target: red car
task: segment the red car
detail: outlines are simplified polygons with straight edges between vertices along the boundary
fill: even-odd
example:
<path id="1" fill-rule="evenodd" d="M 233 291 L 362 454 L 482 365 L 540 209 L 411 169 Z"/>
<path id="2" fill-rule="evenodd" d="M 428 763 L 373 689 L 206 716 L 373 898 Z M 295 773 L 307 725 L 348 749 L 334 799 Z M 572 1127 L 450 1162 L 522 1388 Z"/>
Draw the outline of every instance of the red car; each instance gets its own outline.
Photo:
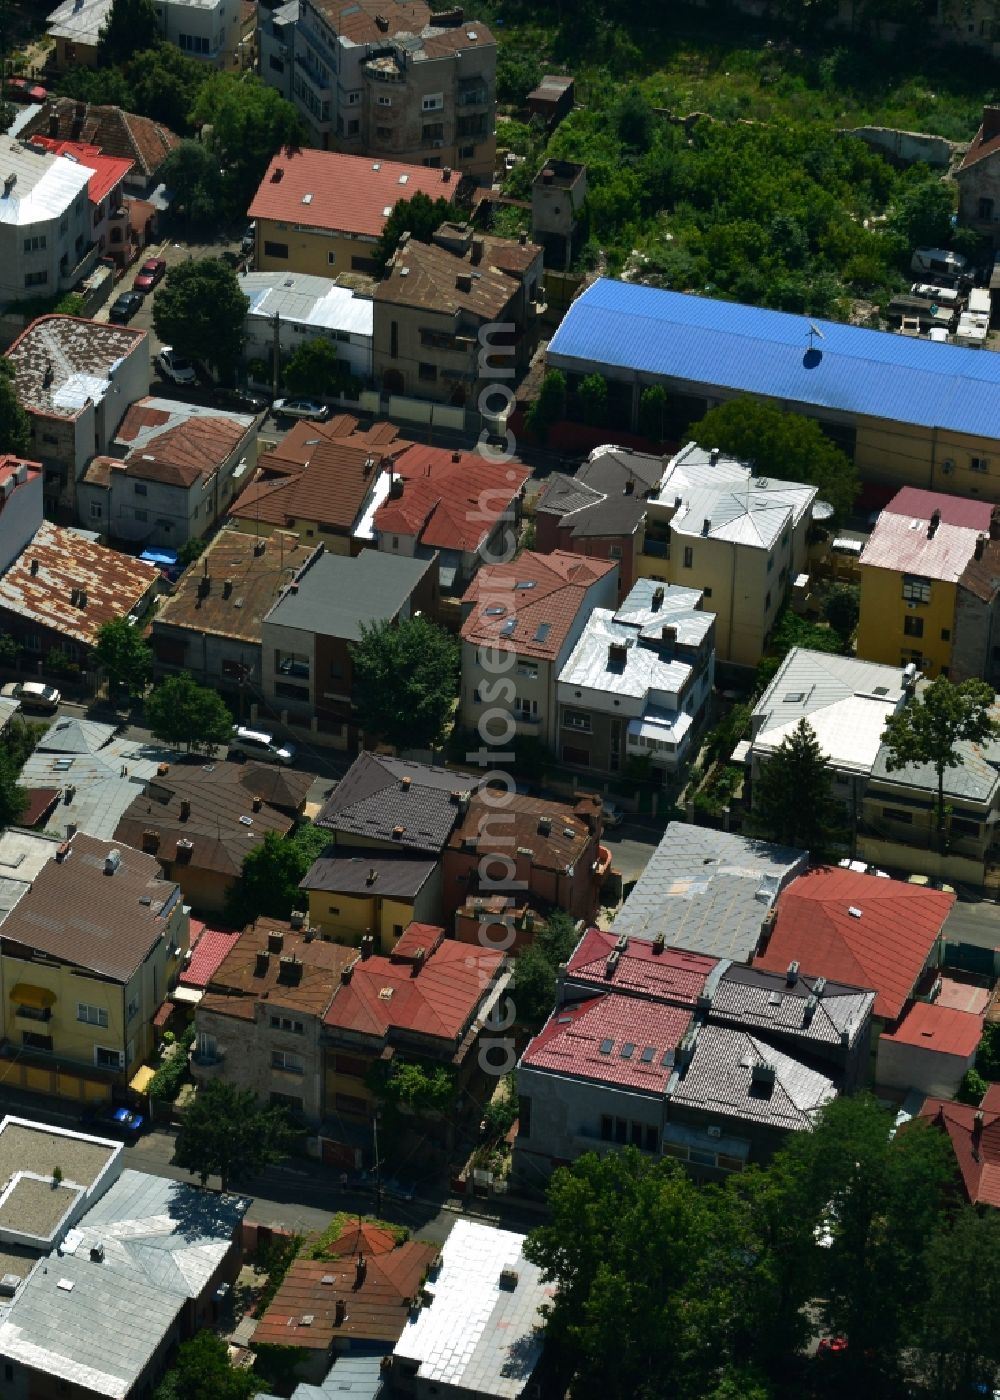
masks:
<path id="1" fill-rule="evenodd" d="M 143 294 L 153 289 L 162 278 L 166 270 L 166 263 L 164 259 L 158 258 L 150 258 L 144 262 L 134 280 L 133 289 Z"/>
<path id="2" fill-rule="evenodd" d="M 848 1350 L 848 1338 L 842 1336 L 824 1337 L 819 1341 L 817 1349 L 818 1355 L 838 1355 Z"/>
<path id="3" fill-rule="evenodd" d="M 47 89 L 43 86 L 23 77 L 8 78 L 6 85 L 7 95 L 13 100 L 28 102 L 41 102 L 46 101 L 49 95 Z"/>

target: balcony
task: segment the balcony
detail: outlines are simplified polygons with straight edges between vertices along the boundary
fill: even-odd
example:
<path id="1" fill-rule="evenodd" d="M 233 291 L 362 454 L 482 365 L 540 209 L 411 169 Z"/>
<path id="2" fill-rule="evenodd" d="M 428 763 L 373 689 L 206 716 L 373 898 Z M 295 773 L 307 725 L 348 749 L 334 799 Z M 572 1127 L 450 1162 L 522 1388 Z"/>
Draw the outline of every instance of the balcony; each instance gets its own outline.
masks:
<path id="1" fill-rule="evenodd" d="M 96 264 L 99 254 L 99 248 L 96 242 L 91 242 L 84 249 L 75 265 L 70 266 L 70 254 L 64 254 L 60 260 L 59 271 L 60 288 L 72 288 L 77 282 L 86 277 Z"/>
<path id="2" fill-rule="evenodd" d="M 312 90 L 322 99 L 326 99 L 331 90 L 330 80 L 321 76 L 304 56 L 296 54 L 294 58 L 294 67 L 297 72 L 309 85 Z"/>
<path id="3" fill-rule="evenodd" d="M 641 552 L 655 558 L 670 559 L 670 546 L 668 541 L 647 537 L 642 546 Z"/>

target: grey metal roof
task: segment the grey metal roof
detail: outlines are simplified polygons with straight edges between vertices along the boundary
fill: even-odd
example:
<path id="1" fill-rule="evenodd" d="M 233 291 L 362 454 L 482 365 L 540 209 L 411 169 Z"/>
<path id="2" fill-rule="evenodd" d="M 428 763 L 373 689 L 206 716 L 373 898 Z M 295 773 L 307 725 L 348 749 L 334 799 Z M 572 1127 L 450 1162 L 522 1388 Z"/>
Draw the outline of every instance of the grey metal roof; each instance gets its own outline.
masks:
<path id="1" fill-rule="evenodd" d="M 382 1365 L 385 1353 L 356 1351 L 352 1350 L 336 1356 L 333 1364 L 325 1379 L 318 1385 L 300 1383 L 292 1394 L 292 1400 L 343 1400 L 344 1394 L 349 1394 L 350 1400 L 376 1400 L 383 1394 L 383 1378 Z M 257 1400 L 270 1400 L 265 1396 L 258 1395 Z"/>
<path id="2" fill-rule="evenodd" d="M 298 574 L 296 591 L 287 588 L 265 616 L 263 622 L 351 641 L 360 640 L 363 626 L 391 619 L 397 616 L 432 565 L 432 560 L 414 559 L 368 549 L 353 557 L 336 555 L 326 550 Z"/>
<path id="3" fill-rule="evenodd" d="M 838 1094 L 835 1081 L 743 1030 L 710 1024 L 700 1027 L 691 1063 L 675 1085 L 667 1086 L 670 1100 L 725 1117 L 766 1124 L 781 1130 L 800 1130 L 810 1128 L 819 1109 Z M 752 1084 L 752 1068 L 757 1063 L 775 1067 L 775 1083 L 769 1093 Z"/>
<path id="4" fill-rule="evenodd" d="M 437 868 L 436 859 L 372 850 L 355 852 L 337 847 L 335 855 L 321 856 L 315 861 L 299 884 L 300 889 L 339 893 L 365 894 L 395 898 L 414 898 Z"/>
<path id="5" fill-rule="evenodd" d="M 711 453 L 692 442 L 680 450 L 667 466 L 656 497 L 650 499 L 674 511 L 670 522 L 671 532 L 692 537 L 708 537 L 765 549 L 771 549 L 789 523 L 797 524 L 816 498 L 816 487 L 756 475 L 743 463 L 720 454 L 713 462 Z"/>
<path id="6" fill-rule="evenodd" d="M 105 746 L 114 736 L 117 731 L 115 726 L 93 721 L 78 719 L 71 716 L 58 719 L 44 734 L 36 747 L 36 751 L 52 753 L 93 754 Z"/>
<path id="7" fill-rule="evenodd" d="M 642 638 L 661 639 L 663 625 L 670 625 L 676 628 L 678 644 L 697 647 L 710 630 L 715 620 L 715 614 L 702 609 L 703 590 L 673 584 L 663 585 L 650 578 L 639 578 L 615 614 L 615 620 L 639 628 Z M 655 602 L 655 595 L 661 587 L 664 595 L 659 603 Z"/>
<path id="8" fill-rule="evenodd" d="M 622 625 L 610 610 L 597 608 L 592 611 L 582 634 L 558 678 L 560 684 L 644 699 L 652 689 L 678 695 L 688 682 L 694 669 L 687 660 L 665 660 L 654 648 L 638 645 L 637 629 Z M 613 643 L 627 646 L 625 664 L 614 668 L 609 665 L 609 648 Z"/>
<path id="9" fill-rule="evenodd" d="M 362 752 L 335 789 L 315 820 L 315 824 L 347 838 L 358 836 L 387 842 L 394 841 L 401 847 L 440 853 L 461 813 L 453 794 L 475 790 L 481 779 L 471 775 L 439 767 Z M 401 826 L 401 835 L 396 839 L 392 832 Z"/>
<path id="10" fill-rule="evenodd" d="M 849 1043 L 855 1039 L 874 1003 L 876 992 L 828 980 L 808 1019 L 806 1009 L 818 978 L 797 974 L 789 984 L 785 974 L 733 964 L 723 971 L 712 993 L 711 1020 L 733 1023 L 766 1036 L 771 1033 L 798 1039 L 836 1045 L 846 1031 Z"/>
<path id="11" fill-rule="evenodd" d="M 582 482 L 578 477 L 571 477 L 559 472 L 554 472 L 545 480 L 536 502 L 536 513 L 544 511 L 566 517 L 601 503 L 604 498 L 603 494 Z"/>
<path id="12" fill-rule="evenodd" d="M 122 816 L 162 762 L 172 762 L 176 756 L 174 750 L 125 738 L 116 738 L 95 749 L 71 749 L 67 752 L 51 751 L 41 744 L 28 759 L 22 770 L 20 781 L 27 788 L 62 788 L 63 796 L 49 819 L 49 826 L 55 829 L 74 822 L 81 831 L 97 838 L 111 840 Z M 86 743 L 86 722 L 69 721 L 85 734 L 81 742 Z M 55 742 L 75 742 L 67 736 Z M 74 791 L 69 801 L 65 798 L 71 787 Z M 111 726 L 92 726 L 107 730 Z"/>
<path id="13" fill-rule="evenodd" d="M 963 760 L 958 767 L 944 769 L 944 797 L 985 804 L 995 803 L 1000 787 L 1000 739 L 992 739 L 982 744 L 958 743 L 954 753 Z M 888 767 L 889 750 L 882 745 L 872 766 L 871 779 L 877 780 L 880 789 L 892 785 L 937 794 L 937 777 L 934 768 L 928 764 L 912 764 L 890 771 Z M 992 710 L 993 719 L 1000 721 L 1000 701 Z M 891 793 L 873 794 L 869 787 L 867 796 L 883 795 L 891 800 Z M 925 686 L 925 682 L 918 685 L 918 696 Z"/>
<path id="14" fill-rule="evenodd" d="M 807 852 L 688 824 L 671 822 L 637 883 L 614 921 L 613 932 L 649 940 L 662 933 L 669 945 L 744 962 L 755 953 L 763 921 L 785 883 L 808 867 Z"/>

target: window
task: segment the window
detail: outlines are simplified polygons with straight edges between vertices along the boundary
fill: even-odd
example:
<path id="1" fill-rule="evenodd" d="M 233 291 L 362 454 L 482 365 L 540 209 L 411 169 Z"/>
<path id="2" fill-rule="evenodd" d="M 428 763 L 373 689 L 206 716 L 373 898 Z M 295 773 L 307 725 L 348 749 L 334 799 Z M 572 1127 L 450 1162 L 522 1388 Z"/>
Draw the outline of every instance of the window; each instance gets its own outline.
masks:
<path id="1" fill-rule="evenodd" d="M 392 101 L 391 97 L 384 95 L 379 95 L 377 98 L 377 105 L 381 107 L 388 108 L 392 106 Z"/>
<path id="2" fill-rule="evenodd" d="M 655 1125 L 646 1125 L 645 1132 L 645 1149 L 651 1152 L 656 1150 L 657 1146 L 658 1133 Z"/>
<path id="3" fill-rule="evenodd" d="M 622 557 L 622 551 L 621 546 L 613 545 L 609 549 L 609 557 L 614 560 L 620 560 Z"/>
<path id="4" fill-rule="evenodd" d="M 138 998 L 132 998 L 127 1005 L 127 1021 L 130 1022 L 139 1014 L 139 1002 Z"/>
<path id="5" fill-rule="evenodd" d="M 532 720 L 537 718 L 538 712 L 538 700 L 521 697 L 515 697 L 514 707 L 515 713 L 515 718 L 523 720 Z"/>
<path id="6" fill-rule="evenodd" d="M 134 482 L 134 493 L 137 495 L 144 496 L 148 494 L 148 489 L 146 484 L 141 482 Z"/>
<path id="7" fill-rule="evenodd" d="M 473 143 L 468 145 L 460 146 L 458 150 L 458 155 L 460 159 L 470 159 L 474 157 L 475 153 L 475 147 Z"/>
<path id="8" fill-rule="evenodd" d="M 390 351 L 389 349 L 390 358 L 394 359 L 398 357 L 398 322 L 392 321 L 390 324 Z"/>
<path id="9" fill-rule="evenodd" d="M 101 504 L 97 502 L 91 502 L 89 507 L 91 519 L 100 520 L 103 515 L 103 508 Z"/>
<path id="10" fill-rule="evenodd" d="M 195 54 L 207 55 L 210 51 L 209 37 L 203 36 L 180 34 L 178 38 L 178 45 L 182 51 Z"/>
<path id="11" fill-rule="evenodd" d="M 197 1036 L 196 1052 L 199 1057 L 205 1060 L 213 1060 L 217 1054 L 217 1042 L 216 1037 L 206 1032 L 200 1031 Z"/>
<path id="12" fill-rule="evenodd" d="M 301 1021 L 291 1018 L 273 1014 L 270 1018 L 270 1025 L 272 1029 L 284 1031 L 297 1034 L 303 1034 L 304 1026 Z"/>
<path id="13" fill-rule="evenodd" d="M 327 257 L 329 266 L 334 266 L 336 263 L 336 251 L 328 251 Z"/>
<path id="14" fill-rule="evenodd" d="M 284 73 L 284 61 L 275 55 L 270 55 L 269 60 L 269 65 L 272 70 L 280 73 Z"/>
<path id="15" fill-rule="evenodd" d="M 444 134 L 444 124 L 440 122 L 425 123 L 422 128 L 421 138 L 425 142 L 429 142 L 434 141 L 443 142 Z"/>
<path id="16" fill-rule="evenodd" d="M 590 767 L 590 750 L 564 744 L 562 748 L 563 762 L 575 766 Z"/>
<path id="17" fill-rule="evenodd" d="M 77 1020 L 83 1023 L 108 1028 L 108 1013 L 106 1009 L 88 1004 L 79 1003 L 77 1009 Z"/>
<path id="18" fill-rule="evenodd" d="M 574 729 L 586 733 L 592 733 L 592 725 L 590 715 L 582 711 L 570 709 L 564 709 L 562 723 L 564 728 Z"/>
<path id="19" fill-rule="evenodd" d="M 627 1142 L 628 1126 L 626 1120 L 620 1118 L 616 1118 L 615 1123 L 615 1141 L 620 1144 L 624 1144 Z"/>
<path id="20" fill-rule="evenodd" d="M 890 821 L 903 824 L 912 824 L 913 818 L 913 814 L 903 809 L 883 808 L 882 813 L 884 819 Z"/>
<path id="21" fill-rule="evenodd" d="M 301 1058 L 282 1050 L 271 1050 L 271 1068 L 282 1072 L 296 1074 L 302 1074 L 304 1069 Z"/>
<path id="22" fill-rule="evenodd" d="M 519 1136 L 526 1139 L 530 1137 L 532 1099 L 520 1094 L 518 1101 Z"/>
<path id="23" fill-rule="evenodd" d="M 116 1069 L 122 1068 L 122 1053 L 117 1050 L 99 1046 L 94 1047 L 94 1061 L 96 1066 L 101 1068 Z"/>
<path id="24" fill-rule="evenodd" d="M 703 590 L 703 596 L 706 598 L 712 598 L 712 587 L 705 587 Z"/>
<path id="25" fill-rule="evenodd" d="M 980 197 L 978 201 L 978 219 L 987 221 L 992 220 L 993 214 L 994 201 L 990 198 L 986 197 Z"/>
<path id="26" fill-rule="evenodd" d="M 296 1113 L 303 1113 L 303 1100 L 301 1096 L 290 1095 L 276 1091 L 272 1091 L 269 1096 L 269 1101 L 272 1106 L 282 1107 Z"/>
<path id="27" fill-rule="evenodd" d="M 425 95 L 422 100 L 422 111 L 425 112 L 435 111 L 443 109 L 444 103 L 444 97 L 442 93 Z"/>
<path id="28" fill-rule="evenodd" d="M 426 382 L 433 382 L 437 380 L 437 366 L 431 363 L 421 362 L 418 366 L 418 380 Z"/>
<path id="29" fill-rule="evenodd" d="M 341 1093 L 336 1093 L 334 1102 L 336 1111 L 357 1116 L 367 1116 L 368 1110 L 368 1104 L 366 1100 L 357 1096 Z"/>
<path id="30" fill-rule="evenodd" d="M 972 819 L 957 817 L 953 817 L 951 821 L 951 834 L 978 838 L 981 834 L 981 827 L 979 822 Z"/>
<path id="31" fill-rule="evenodd" d="M 376 126 L 375 131 L 376 138 L 383 140 L 388 140 L 392 134 L 391 128 L 383 126 Z"/>
<path id="32" fill-rule="evenodd" d="M 693 548 L 689 546 L 684 547 L 683 562 L 683 567 L 688 568 L 693 567 Z"/>
<path id="33" fill-rule="evenodd" d="M 951 634 L 949 628 L 941 628 L 941 641 L 950 641 Z"/>
<path id="34" fill-rule="evenodd" d="M 287 259 L 289 254 L 288 244 L 265 240 L 264 245 L 264 256 L 282 259 Z"/>
<path id="35" fill-rule="evenodd" d="M 611 1115 L 602 1115 L 600 1122 L 600 1136 L 603 1141 L 613 1141 L 613 1121 Z"/>
<path id="36" fill-rule="evenodd" d="M 46 285 L 48 280 L 47 270 L 39 272 L 27 273 L 24 278 L 24 284 L 25 288 Z"/>
<path id="37" fill-rule="evenodd" d="M 359 1057 L 345 1055 L 338 1053 L 335 1058 L 336 1073 L 348 1075 L 355 1078 L 363 1079 L 368 1071 L 368 1061 Z"/>
<path id="38" fill-rule="evenodd" d="M 24 253 L 28 254 L 46 249 L 46 235 L 28 237 L 24 239 Z"/>
<path id="39" fill-rule="evenodd" d="M 355 136 L 359 134 L 360 130 L 360 121 L 357 119 L 352 119 L 347 121 L 347 136 Z"/>
<path id="40" fill-rule="evenodd" d="M 989 473 L 989 459 L 982 457 L 972 457 L 970 460 L 970 470 L 977 473 L 984 474 Z"/>
<path id="41" fill-rule="evenodd" d="M 910 601 L 920 603 L 929 603 L 931 594 L 931 579 L 921 576 L 903 574 L 902 597 L 904 601 Z"/>
<path id="42" fill-rule="evenodd" d="M 643 1124 L 633 1121 L 631 1124 L 631 1144 L 641 1148 L 643 1139 Z"/>
<path id="43" fill-rule="evenodd" d="M 362 95 L 361 91 L 355 91 L 348 94 L 348 105 L 356 105 L 360 103 Z"/>
<path id="44" fill-rule="evenodd" d="M 920 638 L 923 636 L 924 628 L 924 619 L 918 616 L 907 616 L 904 620 L 904 635 Z"/>

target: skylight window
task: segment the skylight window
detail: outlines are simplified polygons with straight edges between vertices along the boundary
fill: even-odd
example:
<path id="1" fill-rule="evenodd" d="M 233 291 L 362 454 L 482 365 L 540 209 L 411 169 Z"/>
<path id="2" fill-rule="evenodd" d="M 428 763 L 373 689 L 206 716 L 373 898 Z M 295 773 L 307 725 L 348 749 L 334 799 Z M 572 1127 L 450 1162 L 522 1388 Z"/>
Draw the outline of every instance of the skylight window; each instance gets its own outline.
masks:
<path id="1" fill-rule="evenodd" d="M 545 622 L 538 625 L 534 637 L 535 642 L 543 643 L 547 640 L 551 627 L 550 623 Z"/>
<path id="2" fill-rule="evenodd" d="M 651 1046 L 646 1046 L 643 1051 L 641 1058 L 641 1062 L 645 1064 L 650 1064 L 655 1056 L 655 1047 Z"/>
<path id="3" fill-rule="evenodd" d="M 627 1060 L 632 1058 L 635 1048 L 635 1044 L 631 1042 L 628 1042 L 623 1045 L 621 1053 L 621 1057 Z"/>
<path id="4" fill-rule="evenodd" d="M 599 1053 L 605 1055 L 609 1055 L 613 1049 L 614 1043 L 613 1039 L 604 1039 L 599 1048 Z"/>
<path id="5" fill-rule="evenodd" d="M 503 624 L 500 630 L 500 635 L 507 637 L 513 635 L 517 622 L 516 616 L 506 620 Z"/>
<path id="6" fill-rule="evenodd" d="M 485 609 L 485 616 L 492 617 L 503 617 L 506 613 L 506 608 L 501 605 L 493 605 Z"/>
<path id="7" fill-rule="evenodd" d="M 804 692 L 792 692 L 785 695 L 784 702 L 794 704 L 801 703 L 805 698 Z"/>
<path id="8" fill-rule="evenodd" d="M 524 591 L 532 589 L 537 585 L 534 580 L 520 580 L 515 582 L 514 587 L 516 591 Z"/>

